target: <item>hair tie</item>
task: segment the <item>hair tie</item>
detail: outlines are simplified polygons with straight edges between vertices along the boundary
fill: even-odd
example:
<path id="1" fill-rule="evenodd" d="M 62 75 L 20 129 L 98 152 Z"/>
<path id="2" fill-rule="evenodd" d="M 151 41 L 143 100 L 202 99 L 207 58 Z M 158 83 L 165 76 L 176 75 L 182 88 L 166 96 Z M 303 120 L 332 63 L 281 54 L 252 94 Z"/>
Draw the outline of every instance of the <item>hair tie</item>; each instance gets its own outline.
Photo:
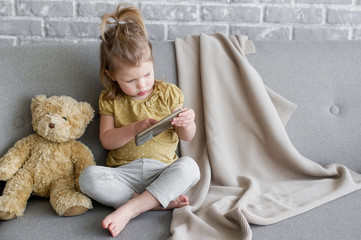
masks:
<path id="1" fill-rule="evenodd" d="M 127 23 L 124 21 L 118 21 L 117 23 L 121 25 L 123 25 Z"/>

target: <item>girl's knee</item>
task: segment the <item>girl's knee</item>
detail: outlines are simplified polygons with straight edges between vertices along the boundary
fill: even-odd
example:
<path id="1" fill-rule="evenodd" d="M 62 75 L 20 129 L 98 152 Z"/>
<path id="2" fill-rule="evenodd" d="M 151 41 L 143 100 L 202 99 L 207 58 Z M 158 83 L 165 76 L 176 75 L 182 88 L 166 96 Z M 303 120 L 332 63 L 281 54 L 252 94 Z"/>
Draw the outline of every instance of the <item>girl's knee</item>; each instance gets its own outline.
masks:
<path id="1" fill-rule="evenodd" d="M 193 177 L 194 181 L 196 181 L 197 182 L 200 178 L 200 170 L 198 165 L 196 162 L 196 161 L 189 157 L 181 157 L 181 158 L 177 160 L 177 162 L 179 165 L 180 169 L 182 169 L 182 170 L 186 176 L 188 176 Z"/>
<path id="2" fill-rule="evenodd" d="M 97 176 L 98 171 L 97 170 L 98 166 L 87 166 L 82 172 L 79 178 L 79 186 L 81 191 L 86 194 L 90 191 L 89 190 L 94 188 L 94 186 L 97 182 L 98 177 Z"/>

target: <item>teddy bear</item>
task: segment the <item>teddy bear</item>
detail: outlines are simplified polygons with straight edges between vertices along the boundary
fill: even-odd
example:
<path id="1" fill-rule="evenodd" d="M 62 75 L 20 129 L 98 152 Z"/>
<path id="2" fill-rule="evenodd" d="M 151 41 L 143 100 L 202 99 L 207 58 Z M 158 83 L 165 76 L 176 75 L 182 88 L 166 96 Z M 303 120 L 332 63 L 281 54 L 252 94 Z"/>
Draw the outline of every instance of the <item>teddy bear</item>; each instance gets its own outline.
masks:
<path id="1" fill-rule="evenodd" d="M 78 179 L 81 173 L 87 166 L 95 165 L 94 157 L 90 149 L 78 140 L 83 134 L 87 126 L 92 120 L 94 116 L 94 111 L 90 104 L 85 102 L 79 102 L 68 96 L 52 96 L 48 98 L 44 95 L 36 95 L 31 102 L 32 125 L 34 132 L 16 142 L 5 154 L 0 160 L 0 180 L 7 181 L 0 200 L 0 219 L 7 220 L 22 216 L 29 198 L 32 194 L 41 197 L 50 198 L 51 205 L 56 213 L 60 216 L 72 216 L 82 214 L 92 208 L 92 201 L 79 190 Z"/>

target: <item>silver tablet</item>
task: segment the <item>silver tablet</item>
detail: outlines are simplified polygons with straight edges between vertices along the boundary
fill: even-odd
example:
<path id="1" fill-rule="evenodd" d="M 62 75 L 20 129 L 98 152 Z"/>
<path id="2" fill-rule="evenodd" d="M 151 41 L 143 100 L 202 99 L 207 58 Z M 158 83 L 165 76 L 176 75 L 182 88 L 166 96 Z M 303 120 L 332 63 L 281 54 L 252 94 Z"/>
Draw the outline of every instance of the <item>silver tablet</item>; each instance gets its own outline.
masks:
<path id="1" fill-rule="evenodd" d="M 138 147 L 164 131 L 172 127 L 171 122 L 171 120 L 177 116 L 178 114 L 182 112 L 182 109 L 179 109 L 166 117 L 160 120 L 156 123 L 148 128 L 139 133 L 135 136 L 135 142 Z"/>

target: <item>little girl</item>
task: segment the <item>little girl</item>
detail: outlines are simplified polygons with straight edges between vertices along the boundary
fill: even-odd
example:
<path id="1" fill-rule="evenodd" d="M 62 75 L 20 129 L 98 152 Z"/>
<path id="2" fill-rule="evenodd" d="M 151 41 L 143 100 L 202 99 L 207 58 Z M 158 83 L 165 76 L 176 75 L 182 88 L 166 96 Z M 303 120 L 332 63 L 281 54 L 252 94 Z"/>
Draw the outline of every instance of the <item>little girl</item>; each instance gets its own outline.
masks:
<path id="1" fill-rule="evenodd" d="M 188 157 L 179 158 L 175 153 L 179 140 L 190 141 L 193 137 L 197 128 L 194 121 L 195 114 L 192 109 L 183 108 L 183 95 L 179 88 L 172 84 L 160 81 L 154 79 L 152 47 L 148 38 L 140 11 L 133 7 L 122 8 L 118 6 L 115 13 L 102 16 L 102 41 L 100 49 L 100 77 L 105 88 L 102 92 L 99 99 L 100 125 L 100 140 L 103 147 L 109 150 L 105 166 L 91 166 L 84 170 L 79 180 L 80 187 L 83 192 L 102 204 L 116 208 L 114 212 L 104 218 L 102 226 L 110 231 L 113 237 L 117 236 L 131 219 L 145 211 L 177 208 L 189 205 L 188 198 L 183 194 L 198 182 L 200 175 L 198 166 L 192 158 Z M 150 126 L 181 107 L 184 111 L 171 121 L 173 127 L 157 136 L 140 146 L 136 146 L 134 139 L 135 135 Z"/>

